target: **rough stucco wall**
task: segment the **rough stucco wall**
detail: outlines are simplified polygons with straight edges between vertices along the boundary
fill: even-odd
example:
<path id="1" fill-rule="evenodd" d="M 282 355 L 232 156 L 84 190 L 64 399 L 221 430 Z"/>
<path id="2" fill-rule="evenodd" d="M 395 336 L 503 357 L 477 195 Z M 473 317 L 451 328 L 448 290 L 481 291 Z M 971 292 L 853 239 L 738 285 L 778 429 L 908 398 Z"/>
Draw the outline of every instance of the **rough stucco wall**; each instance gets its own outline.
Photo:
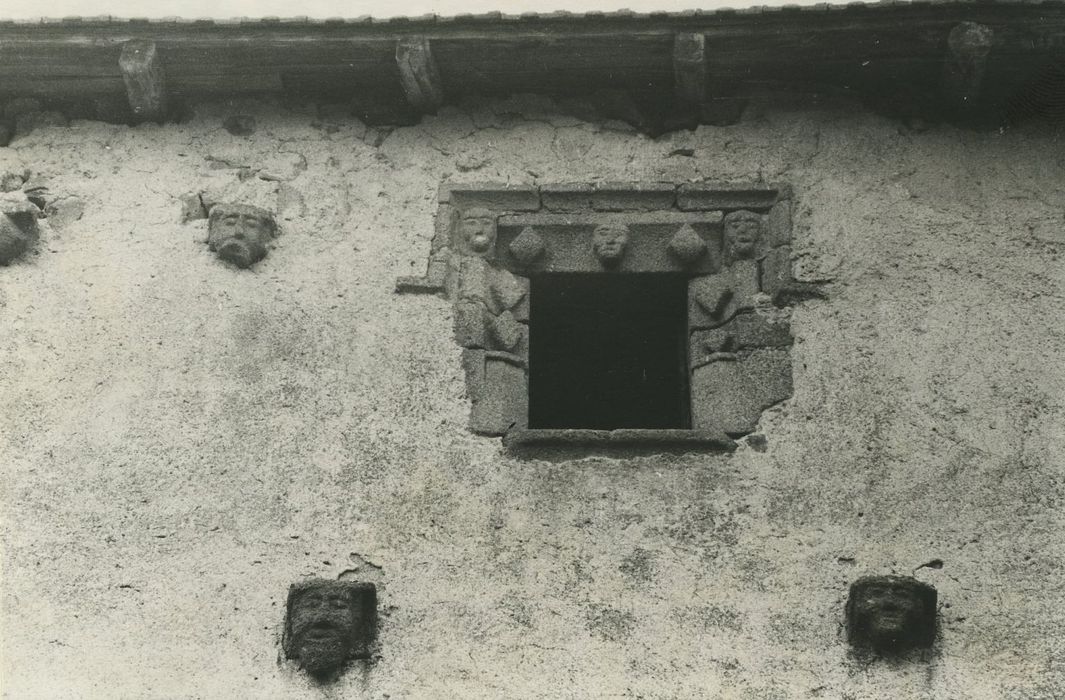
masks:
<path id="1" fill-rule="evenodd" d="M 0 460 L 3 464 L 3 686 L 7 697 L 247 697 L 1054 698 L 1065 692 L 1065 577 L 1062 565 L 1065 360 L 1061 133 L 1035 129 L 983 135 L 939 127 L 917 132 L 846 105 L 753 108 L 740 126 L 677 133 L 656 140 L 551 114 L 540 100 L 469 105 L 384 136 L 353 121 L 265 104 L 206 104 L 188 124 L 129 128 L 87 122 L 40 130 L 0 150 L 0 169 L 28 168 L 49 177 L 52 191 L 82 197 L 85 216 L 59 230 L 45 226 L 36 254 L 0 271 Z M 440 181 L 745 180 L 759 177 L 794 185 L 799 278 L 833 280 L 828 301 L 805 303 L 793 314 L 795 397 L 762 417 L 769 448 L 721 455 L 550 463 L 507 459 L 498 441 L 466 433 L 467 399 L 447 301 L 391 293 L 396 276 L 423 272 Z M 356 664 L 334 686 L 318 688 L 277 656 L 288 583 L 312 575 L 375 580 L 381 597 L 380 658 Z M 936 558 L 944 566 L 916 571 L 940 593 L 940 644 L 929 664 L 863 666 L 848 656 L 840 625 L 847 584 L 864 573 L 907 573 Z M 251 273 L 227 267 L 206 251 L 206 222 L 179 223 L 181 193 L 209 190 L 282 209 L 280 246 Z M 229 135 L 220 120 L 233 113 L 254 114 L 259 129 L 250 139 Z M 261 169 L 274 179 L 245 178 L 229 164 Z"/>

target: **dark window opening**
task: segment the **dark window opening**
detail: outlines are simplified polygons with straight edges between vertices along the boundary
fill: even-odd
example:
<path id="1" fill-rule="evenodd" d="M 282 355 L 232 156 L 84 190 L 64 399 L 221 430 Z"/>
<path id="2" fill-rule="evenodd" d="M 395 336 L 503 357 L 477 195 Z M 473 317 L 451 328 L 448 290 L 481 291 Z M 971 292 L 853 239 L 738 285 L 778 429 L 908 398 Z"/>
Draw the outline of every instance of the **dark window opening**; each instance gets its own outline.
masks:
<path id="1" fill-rule="evenodd" d="M 689 399 L 687 373 L 687 277 L 674 274 L 548 274 L 532 277 L 530 293 L 529 426 L 535 429 L 690 429 Z"/>

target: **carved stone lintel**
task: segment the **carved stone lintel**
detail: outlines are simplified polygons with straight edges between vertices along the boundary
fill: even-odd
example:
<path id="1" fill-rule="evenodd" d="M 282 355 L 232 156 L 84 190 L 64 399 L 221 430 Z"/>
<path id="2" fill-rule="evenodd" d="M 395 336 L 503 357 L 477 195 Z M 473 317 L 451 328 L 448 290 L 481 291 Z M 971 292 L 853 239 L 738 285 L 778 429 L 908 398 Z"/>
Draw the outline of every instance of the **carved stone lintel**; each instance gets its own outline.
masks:
<path id="1" fill-rule="evenodd" d="M 164 70 L 154 42 L 139 40 L 130 40 L 123 45 L 119 61 L 131 109 L 136 118 L 140 120 L 158 120 L 164 118 L 167 100 Z"/>
<path id="2" fill-rule="evenodd" d="M 594 255 L 604 267 L 611 268 L 616 267 L 624 257 L 629 243 L 629 229 L 625 224 L 610 223 L 598 226 L 594 229 L 592 244 Z"/>
<path id="3" fill-rule="evenodd" d="M 690 265 L 706 254 L 707 250 L 706 244 L 690 225 L 683 225 L 671 240 L 668 246 L 669 253 L 685 265 Z"/>
<path id="4" fill-rule="evenodd" d="M 700 105 L 707 99 L 707 73 L 705 43 L 706 39 L 702 33 L 677 33 L 674 40 L 673 62 L 677 94 L 682 100 L 691 104 Z"/>
<path id="5" fill-rule="evenodd" d="M 956 106 L 964 106 L 973 102 L 979 97 L 986 68 L 987 58 L 993 45 L 994 33 L 992 29 L 986 26 L 972 22 L 963 22 L 952 28 L 948 36 L 948 55 L 945 61 L 943 72 L 943 82 L 944 92 Z"/>
<path id="6" fill-rule="evenodd" d="M 429 38 L 424 37 L 402 37 L 396 43 L 396 59 L 400 74 L 402 86 L 408 101 L 414 108 L 426 113 L 435 113 L 443 102 L 443 90 L 438 68 L 432 54 Z"/>

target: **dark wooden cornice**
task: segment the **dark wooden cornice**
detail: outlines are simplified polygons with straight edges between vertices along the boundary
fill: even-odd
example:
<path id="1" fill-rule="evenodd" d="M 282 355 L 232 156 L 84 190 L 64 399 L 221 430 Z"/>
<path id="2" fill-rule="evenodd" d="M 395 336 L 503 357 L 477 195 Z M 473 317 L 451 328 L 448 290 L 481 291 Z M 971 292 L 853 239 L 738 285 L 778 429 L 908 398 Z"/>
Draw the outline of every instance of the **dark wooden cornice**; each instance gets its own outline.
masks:
<path id="1" fill-rule="evenodd" d="M 756 91 L 852 95 L 893 114 L 994 123 L 1020 111 L 1064 112 L 1059 58 L 1065 51 L 1065 2 L 917 2 L 838 5 L 640 15 L 630 13 L 401 18 L 389 20 L 288 20 L 220 21 L 78 19 L 0 23 L 0 99 L 29 96 L 55 101 L 129 102 L 131 119 L 157 118 L 164 108 L 192 97 L 269 93 L 354 102 L 361 117 L 373 121 L 407 122 L 470 94 L 541 93 L 597 101 L 597 107 L 651 129 L 694 123 L 723 123 L 735 118 L 745 97 Z"/>

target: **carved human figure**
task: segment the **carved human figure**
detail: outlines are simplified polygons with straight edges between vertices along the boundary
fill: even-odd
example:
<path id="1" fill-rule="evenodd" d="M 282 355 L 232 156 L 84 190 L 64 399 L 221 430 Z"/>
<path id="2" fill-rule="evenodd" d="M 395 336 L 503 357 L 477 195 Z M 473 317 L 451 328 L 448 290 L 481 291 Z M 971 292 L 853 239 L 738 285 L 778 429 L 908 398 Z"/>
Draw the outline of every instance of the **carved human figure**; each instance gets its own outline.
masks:
<path id="1" fill-rule="evenodd" d="M 608 223 L 597 226 L 593 232 L 593 252 L 603 266 L 613 266 L 618 264 L 625 255 L 629 240 L 629 230 L 626 225 L 618 223 Z"/>
<path id="2" fill-rule="evenodd" d="M 294 584 L 290 587 L 287 604 L 287 614 L 283 644 L 287 659 L 296 659 L 305 670 L 318 677 L 326 677 L 339 670 L 348 659 L 368 656 L 368 646 L 373 640 L 376 624 L 376 590 L 374 584 L 317 579 Z"/>
<path id="3" fill-rule="evenodd" d="M 247 268 L 264 258 L 267 254 L 269 244 L 276 237 L 277 231 L 273 215 L 264 209 L 246 204 L 216 204 L 210 209 L 208 244 L 210 250 L 214 251 L 222 258 L 241 268 Z"/>
<path id="4" fill-rule="evenodd" d="M 930 647 L 935 638 L 937 593 L 933 587 L 911 577 L 893 576 L 872 576 L 862 578 L 852 583 L 846 608 L 848 640 L 853 647 L 870 649 L 882 653 L 901 653 L 911 649 Z"/>
<path id="5" fill-rule="evenodd" d="M 758 243 L 762 235 L 763 224 L 761 215 L 750 211 L 741 210 L 728 213 L 723 219 L 724 237 L 727 256 L 729 260 L 751 259 L 755 256 Z"/>
<path id="6" fill-rule="evenodd" d="M 474 254 L 483 256 L 488 254 L 494 246 L 497 233 L 496 219 L 490 210 L 481 208 L 472 208 L 466 211 L 461 223 L 462 236 L 468 251 Z"/>

